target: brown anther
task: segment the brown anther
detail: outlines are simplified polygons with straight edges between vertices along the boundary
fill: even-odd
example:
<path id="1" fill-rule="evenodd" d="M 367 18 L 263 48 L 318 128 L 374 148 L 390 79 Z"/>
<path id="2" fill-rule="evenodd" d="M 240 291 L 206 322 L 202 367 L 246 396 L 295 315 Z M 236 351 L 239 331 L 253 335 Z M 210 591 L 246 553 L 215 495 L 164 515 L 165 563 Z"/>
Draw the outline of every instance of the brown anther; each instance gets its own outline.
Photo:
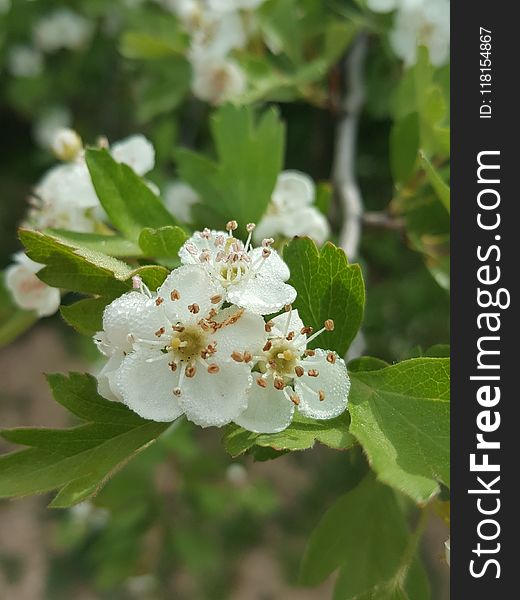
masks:
<path id="1" fill-rule="evenodd" d="M 302 335 L 311 334 L 313 333 L 313 328 L 309 326 L 305 327 L 303 327 L 300 331 L 300 332 Z"/>
<path id="2" fill-rule="evenodd" d="M 164 301 L 165 300 L 161 297 L 157 297 L 155 301 L 155 305 L 157 306 L 161 305 Z"/>
<path id="3" fill-rule="evenodd" d="M 268 258 L 271 254 L 271 250 L 267 248 L 263 248 L 262 252 L 262 256 L 264 259 Z"/>
<path id="4" fill-rule="evenodd" d="M 172 372 L 175 372 L 177 368 L 177 363 L 173 362 L 168 363 L 168 365 Z"/>
<path id="5" fill-rule="evenodd" d="M 282 391 L 285 387 L 285 384 L 283 379 L 279 377 L 275 377 L 274 380 L 274 385 L 275 389 Z"/>
<path id="6" fill-rule="evenodd" d="M 297 366 L 296 366 L 294 370 L 295 370 L 296 375 L 299 377 L 303 376 L 304 372 L 304 368 L 299 365 Z"/>
<path id="7" fill-rule="evenodd" d="M 238 224 L 236 220 L 230 220 L 226 225 L 226 230 L 229 231 L 233 231 L 237 229 L 238 228 Z"/>
<path id="8" fill-rule="evenodd" d="M 286 337 L 286 338 L 288 341 L 292 341 L 295 337 L 295 333 L 294 331 L 290 331 Z"/>
<path id="9" fill-rule="evenodd" d="M 246 230 L 249 234 L 250 233 L 254 230 L 256 226 L 255 223 L 248 223 L 246 226 Z"/>
<path id="10" fill-rule="evenodd" d="M 272 331 L 273 323 L 272 321 L 268 321 L 270 322 L 266 322 L 264 326 L 266 332 L 268 332 L 268 333 Z"/>
<path id="11" fill-rule="evenodd" d="M 269 339 L 264 346 L 262 350 L 266 352 L 270 350 L 272 346 L 272 343 Z"/>
<path id="12" fill-rule="evenodd" d="M 327 355 L 326 359 L 329 363 L 334 364 L 335 364 L 336 360 L 336 354 L 332 352 L 329 352 Z"/>
<path id="13" fill-rule="evenodd" d="M 165 332 L 165 328 L 163 327 L 160 328 L 160 329 L 155 332 L 155 336 L 157 337 L 161 337 Z"/>
<path id="14" fill-rule="evenodd" d="M 307 373 L 309 377 L 318 377 L 319 375 L 319 374 L 318 370 L 314 369 L 309 369 Z"/>
<path id="15" fill-rule="evenodd" d="M 262 378 L 258 378 L 257 377 L 256 382 L 260 387 L 265 388 L 267 387 L 267 382 Z"/>
<path id="16" fill-rule="evenodd" d="M 291 304 L 288 304 L 284 305 L 284 308 L 285 312 L 288 312 L 292 310 L 292 306 Z"/>
<path id="17" fill-rule="evenodd" d="M 215 308 L 211 308 L 209 312 L 208 317 L 210 319 L 212 319 L 218 314 L 216 309 Z"/>
<path id="18" fill-rule="evenodd" d="M 319 402 L 320 400 L 321 402 L 325 400 L 325 394 L 324 390 L 319 390 L 318 394 L 319 398 Z"/>
<path id="19" fill-rule="evenodd" d="M 333 331 L 334 329 L 334 322 L 332 319 L 328 319 L 324 322 L 324 326 L 327 331 Z"/>
<path id="20" fill-rule="evenodd" d="M 192 378 L 195 376 L 196 372 L 196 367 L 194 366 L 188 366 L 185 371 L 186 377 L 191 378 Z"/>
<path id="21" fill-rule="evenodd" d="M 184 326 L 183 326 L 179 324 L 174 324 L 176 325 L 172 325 L 172 329 L 177 332 L 182 332 L 185 330 Z"/>
<path id="22" fill-rule="evenodd" d="M 291 400 L 294 405 L 298 406 L 300 403 L 300 399 L 298 395 L 296 394 L 291 394 L 290 397 Z"/>
<path id="23" fill-rule="evenodd" d="M 222 296 L 218 294 L 211 296 L 210 300 L 212 304 L 217 304 L 221 302 L 222 298 Z"/>
<path id="24" fill-rule="evenodd" d="M 231 357 L 234 361 L 239 362 L 244 362 L 244 357 L 240 352 L 236 351 L 234 351 L 231 355 Z"/>
<path id="25" fill-rule="evenodd" d="M 210 324 L 204 319 L 203 319 L 198 322 L 198 323 L 201 328 L 205 331 L 209 331 L 211 328 Z"/>
<path id="26" fill-rule="evenodd" d="M 273 369 L 276 369 L 276 361 L 273 359 L 272 359 L 268 361 L 268 365 Z"/>
<path id="27" fill-rule="evenodd" d="M 181 390 L 180 388 L 176 388 L 173 390 L 173 394 L 178 397 L 181 396 Z"/>
<path id="28" fill-rule="evenodd" d="M 218 342 L 214 342 L 207 345 L 207 352 L 211 355 L 215 354 L 217 351 L 217 347 L 216 349 L 217 343 Z"/>
<path id="29" fill-rule="evenodd" d="M 243 355 L 244 361 L 244 362 L 249 363 L 252 359 L 253 357 L 251 353 L 246 351 Z"/>
<path id="30" fill-rule="evenodd" d="M 219 372 L 219 367 L 217 364 L 213 363 L 214 364 L 210 364 L 207 369 L 208 373 L 213 374 L 215 374 Z"/>
<path id="31" fill-rule="evenodd" d="M 172 301 L 175 301 L 180 299 L 180 294 L 178 290 L 174 289 L 170 294 L 170 297 Z"/>
<path id="32" fill-rule="evenodd" d="M 198 304 L 194 303 L 189 305 L 188 304 L 188 309 L 192 314 L 196 314 L 200 312 L 200 308 Z"/>
<path id="33" fill-rule="evenodd" d="M 315 356 L 315 351 L 310 349 L 306 349 L 304 353 L 307 357 L 310 357 Z"/>

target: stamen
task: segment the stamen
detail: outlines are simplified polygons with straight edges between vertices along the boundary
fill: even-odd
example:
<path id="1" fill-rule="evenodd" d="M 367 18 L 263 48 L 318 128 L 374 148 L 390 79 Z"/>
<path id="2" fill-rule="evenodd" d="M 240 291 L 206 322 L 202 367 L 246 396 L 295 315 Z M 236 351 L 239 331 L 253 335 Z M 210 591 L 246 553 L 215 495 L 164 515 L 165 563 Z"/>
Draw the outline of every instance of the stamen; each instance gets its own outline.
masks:
<path id="1" fill-rule="evenodd" d="M 191 378 L 192 378 L 195 376 L 196 372 L 196 368 L 193 364 L 192 366 L 187 366 L 185 370 L 186 377 Z"/>
<path id="2" fill-rule="evenodd" d="M 158 306 L 160 306 L 164 301 L 165 300 L 161 297 L 157 297 L 155 301 L 155 305 Z"/>
<path id="3" fill-rule="evenodd" d="M 188 306 L 188 310 L 193 314 L 197 314 L 200 312 L 200 308 L 198 304 L 194 303 L 189 305 Z"/>
<path id="4" fill-rule="evenodd" d="M 246 226 L 246 230 L 248 233 L 252 233 L 256 227 L 256 224 L 254 223 L 248 223 Z"/>
<path id="5" fill-rule="evenodd" d="M 272 321 L 268 321 L 270 322 L 266 322 L 264 326 L 266 332 L 269 333 L 273 330 L 272 329 L 273 325 L 274 325 Z"/>
<path id="6" fill-rule="evenodd" d="M 231 232 L 236 230 L 238 228 L 238 224 L 236 220 L 230 220 L 226 225 L 226 229 L 231 235 Z"/>
<path id="7" fill-rule="evenodd" d="M 182 392 L 181 391 L 180 387 L 176 387 L 175 389 L 174 387 L 173 393 L 176 397 L 180 397 Z"/>
<path id="8" fill-rule="evenodd" d="M 326 359 L 329 363 L 334 364 L 335 364 L 336 360 L 336 354 L 332 352 L 329 352 L 327 355 Z"/>
<path id="9" fill-rule="evenodd" d="M 261 243 L 262 247 L 267 248 L 273 244 L 274 243 L 274 239 L 272 238 L 264 238 Z"/>
<path id="10" fill-rule="evenodd" d="M 205 249 L 200 253 L 199 257 L 199 261 L 202 262 L 209 262 L 211 257 L 210 252 L 206 249 Z"/>
<path id="11" fill-rule="evenodd" d="M 274 385 L 275 389 L 282 391 L 285 387 L 285 383 L 283 379 L 279 377 L 275 377 L 274 380 Z"/>
<path id="12" fill-rule="evenodd" d="M 288 341 L 292 341 L 295 337 L 295 333 L 296 332 L 292 331 L 287 334 L 286 338 Z"/>
<path id="13" fill-rule="evenodd" d="M 267 248 L 264 248 L 262 251 L 262 258 L 267 259 L 271 254 L 271 250 Z"/>
<path id="14" fill-rule="evenodd" d="M 325 394 L 324 390 L 319 389 L 321 390 L 318 391 L 319 401 L 321 402 L 325 400 Z"/>
<path id="15" fill-rule="evenodd" d="M 309 326 L 307 327 L 303 327 L 300 331 L 301 334 L 304 335 L 309 334 L 309 335 L 313 333 L 313 328 Z"/>
<path id="16" fill-rule="evenodd" d="M 331 319 L 327 319 L 324 323 L 324 328 L 328 331 L 333 331 L 335 326 L 334 323 L 335 322 Z"/>
<path id="17" fill-rule="evenodd" d="M 294 368 L 295 372 L 298 377 L 302 377 L 304 374 L 304 368 L 299 365 Z"/>
<path id="18" fill-rule="evenodd" d="M 178 290 L 175 289 L 171 292 L 170 297 L 172 301 L 175 301 L 180 299 L 180 294 Z"/>
<path id="19" fill-rule="evenodd" d="M 237 351 L 233 351 L 231 355 L 231 357 L 234 361 L 239 362 L 244 362 L 244 357 L 241 353 Z"/>
<path id="20" fill-rule="evenodd" d="M 272 343 L 269 339 L 264 346 L 262 350 L 266 352 L 270 350 L 272 346 Z"/>
<path id="21" fill-rule="evenodd" d="M 252 354 L 246 351 L 245 353 L 244 351 L 243 358 L 245 363 L 249 363 L 252 359 L 253 358 Z"/>
<path id="22" fill-rule="evenodd" d="M 217 304 L 221 302 L 222 298 L 222 296 L 218 294 L 211 296 L 210 300 L 212 304 Z"/>
<path id="23" fill-rule="evenodd" d="M 218 373 L 220 369 L 218 365 L 214 363 L 212 364 L 210 364 L 207 369 L 208 373 L 213 374 L 214 374 Z"/>
<path id="24" fill-rule="evenodd" d="M 155 332 L 155 336 L 157 337 L 161 337 L 165 332 L 165 328 L 163 327 L 160 328 L 160 329 Z"/>
<path id="25" fill-rule="evenodd" d="M 138 275 L 134 275 L 132 278 L 132 288 L 136 290 L 137 290 L 141 289 L 143 282 L 142 278 Z"/>
<path id="26" fill-rule="evenodd" d="M 185 327 L 179 324 L 174 324 L 176 325 L 172 325 L 172 329 L 175 331 L 180 333 L 184 331 L 185 329 Z"/>
<path id="27" fill-rule="evenodd" d="M 262 378 L 260 377 L 256 379 L 256 382 L 260 387 L 265 388 L 267 387 L 267 382 Z"/>
<path id="28" fill-rule="evenodd" d="M 311 357 L 315 356 L 315 351 L 310 349 L 306 349 L 304 353 L 306 357 Z"/>
<path id="29" fill-rule="evenodd" d="M 315 369 L 309 369 L 307 372 L 308 376 L 313 377 L 318 377 L 319 375 L 319 371 Z"/>
<path id="30" fill-rule="evenodd" d="M 173 361 L 171 362 L 169 362 L 168 365 L 171 371 L 174 372 L 177 370 L 177 363 Z"/>

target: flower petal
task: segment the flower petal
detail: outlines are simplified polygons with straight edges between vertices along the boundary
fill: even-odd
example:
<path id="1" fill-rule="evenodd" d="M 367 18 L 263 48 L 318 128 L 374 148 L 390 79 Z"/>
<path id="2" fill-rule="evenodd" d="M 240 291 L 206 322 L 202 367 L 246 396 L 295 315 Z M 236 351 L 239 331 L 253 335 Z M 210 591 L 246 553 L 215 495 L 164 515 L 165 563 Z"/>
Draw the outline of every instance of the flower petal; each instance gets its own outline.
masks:
<path id="1" fill-rule="evenodd" d="M 237 321 L 218 329 L 212 336 L 213 340 L 217 342 L 217 354 L 220 360 L 229 360 L 234 351 L 242 353 L 246 351 L 254 355 L 259 353 L 265 344 L 266 340 L 265 324 L 263 318 L 259 315 L 247 312 L 242 309 L 233 306 L 220 311 L 215 320 L 220 323 L 224 323 L 228 319 L 232 318 L 237 315 L 240 315 Z"/>
<path id="2" fill-rule="evenodd" d="M 185 265 L 173 270 L 157 291 L 159 297 L 164 300 L 161 306 L 172 323 L 178 321 L 185 323 L 199 320 L 208 315 L 211 308 L 218 308 L 218 304 L 213 304 L 210 299 L 222 293 L 221 287 L 213 281 L 202 266 L 194 265 Z M 192 312 L 195 306 L 198 312 Z"/>
<path id="3" fill-rule="evenodd" d="M 295 212 L 288 215 L 291 218 L 286 219 L 282 232 L 286 237 L 291 238 L 295 236 L 308 236 L 319 244 L 323 244 L 329 235 L 329 225 L 327 220 L 323 214 L 313 206 L 309 206 L 302 208 Z"/>
<path id="4" fill-rule="evenodd" d="M 252 250 L 248 253 L 251 259 L 253 264 L 258 264 L 257 271 L 259 270 L 258 276 L 281 279 L 283 281 L 287 281 L 291 275 L 287 265 L 276 251 L 270 248 L 270 255 L 266 258 L 262 257 L 263 248 L 259 247 Z"/>
<path id="5" fill-rule="evenodd" d="M 327 360 L 328 351 L 317 349 L 314 356 L 303 359 L 300 364 L 305 370 L 305 375 L 295 381 L 295 390 L 300 399 L 299 410 L 304 416 L 317 419 L 328 419 L 336 417 L 346 409 L 350 387 L 350 381 L 344 361 L 333 352 L 336 362 L 332 363 Z M 315 369 L 320 374 L 316 377 L 312 377 L 307 374 L 308 369 Z M 324 399 L 320 401 L 319 394 L 320 389 L 324 394 Z"/>
<path id="6" fill-rule="evenodd" d="M 169 355 L 142 349 L 138 349 L 124 358 L 116 378 L 117 389 L 126 405 L 143 418 L 161 422 L 169 422 L 180 416 L 183 412 L 173 391 L 179 384 L 179 368 L 173 373 L 168 365 Z"/>
<path id="7" fill-rule="evenodd" d="M 289 211 L 298 210 L 313 202 L 315 195 L 315 186 L 313 181 L 307 174 L 294 170 L 286 170 L 279 174 L 275 188 L 272 195 L 272 202 L 282 211 Z"/>
<path id="8" fill-rule="evenodd" d="M 118 371 L 124 359 L 124 355 L 119 353 L 114 353 L 105 364 L 97 376 L 98 385 L 97 388 L 100 395 L 109 400 L 122 402 L 123 400 L 117 385 L 117 381 Z"/>
<path id="9" fill-rule="evenodd" d="M 294 404 L 286 398 L 283 392 L 276 389 L 271 385 L 266 388 L 262 388 L 254 382 L 248 394 L 248 404 L 247 409 L 234 419 L 234 422 L 245 429 L 258 433 L 274 433 L 282 431 L 288 427 L 291 423 L 294 411 Z"/>
<path id="10" fill-rule="evenodd" d="M 155 151 L 152 144 L 142 134 L 137 134 L 129 137 L 114 144 L 111 149 L 111 153 L 113 157 L 117 162 L 126 164 L 132 168 L 137 174 L 142 176 L 153 169 L 155 162 Z"/>
<path id="11" fill-rule="evenodd" d="M 204 250 L 210 251 L 210 261 L 214 260 L 217 253 L 222 249 L 214 244 L 217 236 L 227 238 L 228 236 L 227 232 L 211 230 L 211 239 L 209 240 L 201 236 L 201 232 L 197 232 L 186 241 L 180 249 L 178 254 L 183 264 L 200 264 L 199 254 Z M 188 250 L 193 248 L 193 253 Z"/>
<path id="12" fill-rule="evenodd" d="M 243 363 L 229 362 L 218 362 L 219 372 L 212 374 L 197 364 L 197 371 L 194 377 L 184 379 L 182 386 L 182 393 L 179 399 L 179 403 L 189 420 L 203 427 L 214 426 L 220 427 L 234 420 L 247 406 L 247 392 L 252 380 L 249 366 Z"/>
<path id="13" fill-rule="evenodd" d="M 264 315 L 274 313 L 281 309 L 284 305 L 292 303 L 296 297 L 296 290 L 291 286 L 279 279 L 262 276 L 258 276 L 236 284 L 229 287 L 227 297 L 228 301 L 244 308 L 258 314 Z"/>

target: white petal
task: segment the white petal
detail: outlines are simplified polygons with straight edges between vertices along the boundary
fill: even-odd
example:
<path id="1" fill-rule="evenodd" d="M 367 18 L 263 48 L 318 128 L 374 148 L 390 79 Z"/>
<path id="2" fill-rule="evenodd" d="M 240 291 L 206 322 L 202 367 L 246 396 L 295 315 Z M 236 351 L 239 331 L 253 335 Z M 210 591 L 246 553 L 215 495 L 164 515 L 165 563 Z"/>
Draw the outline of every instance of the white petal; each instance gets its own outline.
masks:
<path id="1" fill-rule="evenodd" d="M 371 10 L 375 12 L 383 13 L 390 12 L 396 9 L 398 4 L 398 0 L 367 0 L 367 7 Z"/>
<path id="2" fill-rule="evenodd" d="M 282 232 L 286 237 L 291 238 L 295 236 L 308 236 L 319 244 L 323 244 L 329 235 L 329 227 L 327 219 L 319 210 L 312 206 L 308 206 L 301 209 L 294 213 L 290 214 L 284 225 Z"/>
<path id="3" fill-rule="evenodd" d="M 306 371 L 310 368 L 315 369 L 319 372 L 318 377 L 311 377 L 306 374 L 295 380 L 295 390 L 300 399 L 299 410 L 304 416 L 317 419 L 328 419 L 338 416 L 346 409 L 350 387 L 350 381 L 344 361 L 336 355 L 336 360 L 334 364 L 328 362 L 326 358 L 328 351 L 317 349 L 315 356 L 303 359 L 300 364 Z M 325 395 L 324 401 L 320 401 L 318 393 L 321 389 Z"/>
<path id="4" fill-rule="evenodd" d="M 287 170 L 279 174 L 275 188 L 272 195 L 272 202 L 282 211 L 294 211 L 312 203 L 315 196 L 315 186 L 313 181 L 307 174 L 294 170 Z"/>
<path id="5" fill-rule="evenodd" d="M 56 312 L 59 307 L 61 299 L 60 293 L 58 289 L 50 287 L 39 279 L 36 274 L 35 269 L 37 264 L 27 258 L 23 260 L 20 256 L 15 263 L 7 268 L 5 274 L 5 285 L 10 292 L 16 304 L 21 308 L 25 310 L 35 310 L 39 317 L 49 316 Z"/>
<path id="6" fill-rule="evenodd" d="M 177 219 L 184 223 L 190 223 L 192 219 L 191 214 L 191 207 L 201 200 L 198 194 L 191 186 L 183 182 L 179 181 L 167 184 L 164 191 L 164 201 L 167 208 Z"/>
<path id="7" fill-rule="evenodd" d="M 255 228 L 253 234 L 253 240 L 259 245 L 264 238 L 275 238 L 281 235 L 285 229 L 289 226 L 286 214 L 278 213 L 273 214 L 265 214 Z"/>
<path id="8" fill-rule="evenodd" d="M 213 281 L 202 266 L 194 265 L 184 265 L 171 272 L 157 292 L 164 301 L 162 305 L 166 314 L 172 323 L 178 321 L 184 323 L 195 322 L 208 315 L 211 308 L 217 308 L 219 304 L 212 304 L 211 298 L 221 294 L 221 287 Z M 189 306 L 198 305 L 199 311 L 195 314 L 190 311 Z M 178 300 L 173 300 L 171 295 L 176 291 L 180 296 Z"/>
<path id="9" fill-rule="evenodd" d="M 262 276 L 276 278 L 286 281 L 290 278 L 290 272 L 287 265 L 276 251 L 271 249 L 271 253 L 266 259 L 262 258 L 262 248 L 256 248 L 248 253 L 251 259 L 253 264 L 259 264 L 260 273 Z M 259 262 L 263 260 L 263 264 Z"/>
<path id="10" fill-rule="evenodd" d="M 217 353 L 220 360 L 229 359 L 234 350 L 242 353 L 246 351 L 254 355 L 259 353 L 265 344 L 266 340 L 265 323 L 262 317 L 257 314 L 253 314 L 233 306 L 220 311 L 215 320 L 222 323 L 234 315 L 242 313 L 239 319 L 234 323 L 223 327 L 212 334 L 212 339 L 217 342 Z"/>
<path id="11" fill-rule="evenodd" d="M 285 283 L 281 279 L 262 276 L 257 276 L 243 282 L 233 285 L 228 288 L 228 301 L 242 307 L 255 313 L 265 315 L 274 313 L 281 309 L 284 305 L 292 303 L 296 297 L 296 290 L 291 286 Z"/>
<path id="12" fill-rule="evenodd" d="M 302 350 L 306 348 L 306 335 L 300 333 L 302 329 L 305 326 L 300 317 L 297 309 L 293 309 L 290 313 L 285 312 L 271 319 L 272 327 L 269 337 L 285 337 L 289 332 L 293 331 L 296 335 L 293 339 L 294 345 L 302 348 Z"/>
<path id="13" fill-rule="evenodd" d="M 116 380 L 118 375 L 118 371 L 124 359 L 124 355 L 119 353 L 114 353 L 105 364 L 97 376 L 98 386 L 98 393 L 105 398 L 112 401 L 123 401 L 122 397 L 117 386 Z"/>
<path id="14" fill-rule="evenodd" d="M 270 385 L 266 388 L 261 387 L 254 382 L 248 394 L 248 404 L 247 409 L 234 420 L 235 423 L 248 430 L 258 433 L 274 433 L 279 432 L 287 428 L 291 423 L 294 411 L 294 405 L 291 401 L 287 399 L 283 392 L 275 389 L 272 385 L 272 380 Z M 255 378 L 259 377 L 255 374 Z"/>
<path id="15" fill-rule="evenodd" d="M 139 349 L 125 357 L 119 370 L 116 382 L 118 390 L 127 406 L 143 418 L 155 421 L 166 422 L 172 421 L 182 414 L 177 397 L 173 393 L 179 382 L 179 368 L 173 373 L 168 365 L 170 357 L 159 352 L 151 352 L 143 349 Z M 148 358 L 152 361 L 155 357 L 160 359 L 153 362 L 147 362 Z"/>
<path id="16" fill-rule="evenodd" d="M 138 175 L 143 175 L 150 171 L 154 168 L 155 160 L 155 151 L 153 145 L 142 135 L 138 134 L 129 137 L 121 141 L 114 144 L 111 148 L 111 153 L 114 159 L 118 162 L 126 164 L 132 168 Z"/>
<path id="17" fill-rule="evenodd" d="M 44 201 L 54 206 L 57 212 L 64 210 L 75 208 L 93 208 L 100 205 L 96 194 L 85 162 L 83 160 L 78 162 L 63 164 L 57 166 L 48 171 L 35 190 L 36 195 Z"/>
<path id="18" fill-rule="evenodd" d="M 227 232 L 217 231 L 212 230 L 211 233 L 212 238 L 209 240 L 203 237 L 201 237 L 200 232 L 197 232 L 186 241 L 181 248 L 178 253 L 182 263 L 185 264 L 200 264 L 199 255 L 204 250 L 209 251 L 211 261 L 213 260 L 220 249 L 216 247 L 214 243 L 216 236 L 228 237 Z M 195 253 L 191 253 L 187 248 L 193 248 Z"/>
<path id="19" fill-rule="evenodd" d="M 203 427 L 214 426 L 222 426 L 234 420 L 247 406 L 247 390 L 251 383 L 251 372 L 248 364 L 232 362 L 217 362 L 220 369 L 218 373 L 210 374 L 201 365 L 197 365 L 197 372 L 193 378 L 185 378 L 182 387 L 182 393 L 179 399 L 179 403 L 189 420 Z M 213 362 L 209 358 L 208 362 Z"/>

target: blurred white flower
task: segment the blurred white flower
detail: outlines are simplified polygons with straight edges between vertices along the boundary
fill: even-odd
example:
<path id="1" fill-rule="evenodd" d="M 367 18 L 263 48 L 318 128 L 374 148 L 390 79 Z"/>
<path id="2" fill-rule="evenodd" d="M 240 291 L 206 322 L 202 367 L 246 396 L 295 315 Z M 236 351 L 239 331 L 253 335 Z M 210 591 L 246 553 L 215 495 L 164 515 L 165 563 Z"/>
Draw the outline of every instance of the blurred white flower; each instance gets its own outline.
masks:
<path id="1" fill-rule="evenodd" d="M 42 73 L 44 64 L 42 54 L 36 49 L 27 45 L 15 45 L 9 50 L 7 58 L 7 66 L 10 73 L 16 77 L 27 78 L 37 77 Z"/>
<path id="2" fill-rule="evenodd" d="M 57 133 L 61 129 L 70 127 L 72 121 L 70 111 L 64 107 L 57 106 L 45 110 L 34 123 L 33 135 L 37 144 L 43 148 L 50 149 Z"/>
<path id="3" fill-rule="evenodd" d="M 371 10 L 375 12 L 382 13 L 390 12 L 396 9 L 400 4 L 399 0 L 367 0 L 367 7 Z"/>
<path id="4" fill-rule="evenodd" d="M 279 174 L 275 188 L 272 194 L 271 202 L 266 212 L 254 232 L 254 238 L 257 242 L 264 238 L 282 236 L 288 238 L 296 236 L 308 236 L 315 240 L 318 244 L 322 244 L 327 238 L 330 232 L 328 222 L 324 216 L 313 204 L 315 199 L 316 191 L 314 183 L 309 176 L 298 171 L 288 170 Z"/>
<path id="5" fill-rule="evenodd" d="M 287 313 L 279 315 L 266 324 L 268 339 L 258 360 L 253 375 L 255 382 L 248 395 L 249 399 L 247 408 L 234 422 L 248 430 L 259 433 L 274 433 L 286 429 L 291 423 L 295 409 L 305 416 L 316 419 L 331 419 L 344 412 L 347 406 L 350 384 L 345 362 L 334 352 L 319 349 L 307 350 L 307 344 L 325 331 L 333 329 L 334 325 L 331 320 L 326 321 L 323 328 L 307 337 L 313 329 L 305 327 L 296 310 L 290 309 Z"/>
<path id="6" fill-rule="evenodd" d="M 220 310 L 223 300 L 218 287 L 203 268 L 197 265 L 185 265 L 173 271 L 157 291 L 156 295 L 137 300 L 141 292 L 130 292 L 107 307 L 103 321 L 104 331 L 96 335 L 101 350 L 108 354 L 115 347 L 119 355 L 126 352 L 119 366 L 103 374 L 113 395 L 142 417 L 158 421 L 172 421 L 184 413 L 188 419 L 201 426 L 221 426 L 230 422 L 247 407 L 247 390 L 251 383 L 251 362 L 253 355 L 260 351 L 265 341 L 264 321 L 259 315 L 251 314 L 235 306 Z M 104 383 L 100 384 L 100 392 L 104 392 Z"/>
<path id="7" fill-rule="evenodd" d="M 36 274 L 44 265 L 34 262 L 21 251 L 13 256 L 15 262 L 7 268 L 5 274 L 5 283 L 15 302 L 19 307 L 25 310 L 34 310 L 39 317 L 50 316 L 58 310 L 60 303 L 60 293 L 58 289 L 50 287 L 39 279 Z"/>
<path id="8" fill-rule="evenodd" d="M 248 480 L 248 473 L 246 468 L 242 464 L 238 463 L 231 463 L 227 468 L 225 474 L 228 481 L 233 485 L 237 487 L 241 487 L 247 484 Z"/>
<path id="9" fill-rule="evenodd" d="M 192 61 L 193 73 L 191 85 L 193 94 L 198 98 L 214 105 L 218 105 L 238 97 L 245 92 L 247 83 L 246 77 L 244 71 L 232 60 L 227 58 L 213 57 L 208 55 L 198 57 Z"/>
<path id="10" fill-rule="evenodd" d="M 84 47 L 88 42 L 93 32 L 93 24 L 85 17 L 67 8 L 57 10 L 43 18 L 34 25 L 33 29 L 33 33 L 35 44 L 44 52 L 51 53 L 63 48 L 74 50 Z"/>
<path id="11" fill-rule="evenodd" d="M 118 162 L 126 164 L 131 167 L 137 174 L 142 176 L 150 171 L 154 168 L 155 160 L 155 151 L 153 146 L 149 140 L 140 134 L 136 134 L 112 145 L 110 150 L 113 158 Z"/>
<path id="12" fill-rule="evenodd" d="M 51 145 L 51 147 L 56 157 L 63 161 L 71 161 L 77 158 L 79 154 L 83 149 L 82 140 L 76 131 L 70 128 L 62 128 L 57 130 Z"/>
<path id="13" fill-rule="evenodd" d="M 198 193 L 189 185 L 181 181 L 167 183 L 165 187 L 163 195 L 165 204 L 169 211 L 182 223 L 190 223 L 192 219 L 191 210 L 193 205 L 200 201 Z"/>
<path id="14" fill-rule="evenodd" d="M 237 227 L 237 223 L 232 221 L 227 224 L 227 232 L 211 231 L 207 229 L 195 233 L 178 252 L 182 263 L 202 265 L 217 287 L 224 300 L 258 314 L 271 314 L 294 301 L 297 291 L 285 282 L 289 279 L 290 273 L 288 267 L 276 251 L 271 248 L 272 239 L 263 239 L 261 247 L 252 248 L 251 241 L 254 224 L 248 224 L 249 235 L 245 244 L 233 236 L 233 232 Z"/>
<path id="15" fill-rule="evenodd" d="M 266 0 L 207 0 L 208 6 L 210 9 L 216 12 L 221 12 L 245 10 L 254 10 L 264 3 Z"/>

